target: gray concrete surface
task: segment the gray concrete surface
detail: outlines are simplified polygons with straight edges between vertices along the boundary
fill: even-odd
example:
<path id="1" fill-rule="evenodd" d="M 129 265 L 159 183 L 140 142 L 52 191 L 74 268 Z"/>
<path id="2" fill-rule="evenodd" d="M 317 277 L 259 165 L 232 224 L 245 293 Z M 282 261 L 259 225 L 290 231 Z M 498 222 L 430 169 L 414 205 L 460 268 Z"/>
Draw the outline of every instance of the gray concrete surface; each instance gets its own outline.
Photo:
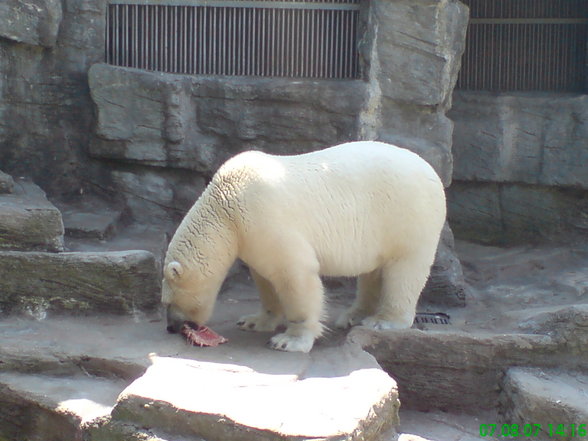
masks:
<path id="1" fill-rule="evenodd" d="M 49 315 L 45 321 L 11 315 L 0 320 L 1 402 L 10 403 L 31 427 L 42 427 L 46 434 L 61 425 L 72 433 L 84 432 L 92 441 L 180 440 L 223 439 L 227 433 L 235 438 L 269 432 L 240 429 L 262 423 L 275 428 L 281 413 L 284 426 L 304 428 L 295 421 L 309 411 L 312 415 L 325 412 L 363 408 L 356 392 L 377 394 L 392 384 L 370 356 L 347 342 L 347 333 L 329 330 L 309 355 L 274 352 L 264 346 L 271 334 L 245 333 L 234 325 L 241 315 L 255 312 L 260 303 L 250 280 L 237 273 L 225 283 L 210 326 L 230 341 L 216 348 L 196 348 L 187 345 L 180 336 L 166 333 L 162 316 L 138 312 L 132 316 L 93 315 L 86 317 Z M 506 416 L 497 414 L 499 400 L 508 401 L 497 391 L 505 389 L 504 374 L 511 366 L 549 368 L 562 378 L 586 365 L 585 333 L 587 284 L 585 255 L 579 249 L 528 247 L 505 249 L 460 243 L 456 244 L 464 260 L 465 275 L 472 285 L 467 308 L 443 309 L 451 318 L 449 325 L 420 324 L 418 329 L 388 334 L 354 330 L 350 338 L 359 339 L 399 382 L 399 398 L 403 406 L 398 430 L 401 440 L 474 441 L 480 424 L 500 424 L 509 422 Z M 112 417 L 85 418 L 74 409 L 63 413 L 63 407 L 49 405 L 36 394 L 64 384 L 69 377 L 78 392 L 70 397 L 56 396 L 50 403 L 87 399 L 114 409 Z M 329 324 L 353 298 L 348 284 L 329 290 Z M 265 412 L 274 411 L 273 418 L 259 418 L 260 413 L 251 411 L 252 397 L 263 397 L 266 404 L 269 395 L 275 398 Z M 390 407 L 379 422 L 368 425 L 383 430 L 385 423 L 395 427 L 394 401 L 388 394 Z M 91 384 L 110 384 L 111 398 L 90 398 Z M 307 439 L 309 435 L 272 432 L 280 439 Z M 292 404 L 283 396 L 298 397 L 296 413 L 279 412 Z M 396 430 L 381 433 L 382 441 L 396 440 Z M 565 393 L 561 403 L 554 403 L 556 410 L 564 407 L 568 398 Z M 228 389 L 239 399 L 222 400 Z M 567 386 L 586 391 L 581 381 Z M 530 388 L 523 396 L 535 397 L 537 391 Z M 190 423 L 193 415 L 201 415 L 200 423 Z M 353 431 L 346 439 L 353 439 L 361 432 Z M 303 399 L 307 394 L 314 394 L 306 405 Z M 510 394 L 512 403 L 522 393 Z M 328 427 L 327 417 L 317 419 Z M 349 426 L 334 424 L 350 432 Z M 429 412 L 415 411 L 424 406 Z M 354 406 L 344 399 L 348 394 Z M 218 431 L 209 428 L 211 420 Z M 10 440 L 16 436 L 2 434 Z M 83 376 L 87 382 L 76 382 Z"/>

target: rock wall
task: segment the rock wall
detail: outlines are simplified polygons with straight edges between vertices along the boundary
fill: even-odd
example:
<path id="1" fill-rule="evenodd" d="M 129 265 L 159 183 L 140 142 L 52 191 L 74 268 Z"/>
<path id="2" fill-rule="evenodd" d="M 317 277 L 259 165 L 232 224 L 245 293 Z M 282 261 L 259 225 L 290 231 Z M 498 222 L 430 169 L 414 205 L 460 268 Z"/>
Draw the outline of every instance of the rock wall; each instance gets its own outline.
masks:
<path id="1" fill-rule="evenodd" d="M 451 141 L 453 124 L 445 115 L 451 104 L 451 96 L 459 68 L 467 24 L 467 8 L 457 1 L 441 0 L 374 0 L 362 3 L 360 34 L 361 69 L 364 77 L 359 80 L 333 80 L 187 76 L 165 74 L 98 64 L 89 71 L 90 91 L 97 108 L 98 121 L 89 152 L 94 158 L 116 161 L 111 173 L 111 183 L 116 191 L 126 194 L 137 211 L 165 217 L 161 209 L 167 207 L 170 215 L 184 211 L 187 207 L 171 194 L 183 184 L 177 182 L 166 201 L 154 201 L 149 191 L 139 193 L 117 174 L 129 164 L 142 167 L 141 175 L 153 185 L 160 181 L 165 169 L 182 169 L 209 178 L 224 160 L 243 150 L 256 149 L 274 153 L 301 153 L 347 141 L 361 139 L 376 139 L 402 145 L 424 156 L 436 169 L 447 187 L 451 181 L 452 170 Z M 139 173 L 136 168 L 129 173 Z"/>
<path id="2" fill-rule="evenodd" d="M 114 69 L 107 75 L 105 66 L 96 68 L 92 88 L 101 89 L 91 97 L 88 75 L 91 66 L 104 60 L 105 0 L 8 0 L 0 5 L 0 164 L 9 174 L 33 177 L 51 196 L 79 191 L 93 180 L 113 190 L 126 189 L 125 179 L 110 174 L 111 159 L 115 160 L 122 173 L 136 173 L 128 164 L 188 169 L 209 176 L 222 160 L 234 153 L 251 147 L 278 152 L 302 152 L 353 139 L 377 139 L 404 144 L 416 150 L 432 162 L 448 185 L 451 175 L 451 122 L 445 117 L 459 64 L 467 18 L 467 9 L 455 0 L 377 0 L 363 2 L 361 48 L 363 81 L 307 81 L 192 78 L 143 72 L 132 73 Z M 137 80 L 137 84 L 117 98 L 130 115 L 105 104 L 99 93 L 120 93 L 121 89 L 102 90 L 100 81 L 123 79 L 127 82 Z M 184 203 L 167 199 L 153 203 L 155 213 L 167 206 L 182 211 Z M 130 102 L 142 91 L 154 92 L 153 101 L 143 99 Z M 152 168 L 137 173 L 157 181 Z M 115 115 L 125 117 L 109 126 Z M 180 181 L 192 184 L 193 178 L 184 178 Z"/>
<path id="3" fill-rule="evenodd" d="M 80 191 L 83 176 L 87 176 L 91 165 L 85 153 L 93 123 L 93 105 L 88 91 L 87 73 L 90 66 L 103 58 L 103 37 L 105 0 L 3 0 L 0 4 L 0 168 L 14 176 L 26 176 L 34 179 L 47 192 L 53 195 Z"/>
<path id="4" fill-rule="evenodd" d="M 454 182 L 449 192 L 449 220 L 459 236 L 489 243 L 509 243 L 533 240 L 564 240 L 584 236 L 588 230 L 588 108 L 588 96 L 571 94 L 497 94 L 458 91 L 454 96 L 454 106 L 449 115 L 455 121 L 454 142 Z"/>

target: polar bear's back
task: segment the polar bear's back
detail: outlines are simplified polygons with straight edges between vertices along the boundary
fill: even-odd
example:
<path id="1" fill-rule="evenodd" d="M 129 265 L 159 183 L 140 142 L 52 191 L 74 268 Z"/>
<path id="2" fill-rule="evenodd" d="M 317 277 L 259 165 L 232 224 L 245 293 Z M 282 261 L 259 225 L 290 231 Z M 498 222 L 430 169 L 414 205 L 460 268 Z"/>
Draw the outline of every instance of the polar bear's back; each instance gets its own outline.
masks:
<path id="1" fill-rule="evenodd" d="M 247 232 L 243 242 L 245 258 L 256 258 L 247 249 L 275 235 L 275 240 L 283 240 L 287 237 L 310 244 L 315 251 L 321 266 L 321 272 L 326 275 L 353 275 L 372 270 L 386 260 L 415 248 L 421 243 L 437 242 L 445 217 L 445 201 L 443 187 L 438 176 L 428 163 L 410 151 L 386 144 L 366 141 L 350 143 L 306 154 L 294 156 L 276 156 L 255 152 L 244 153 L 227 162 L 218 173 L 223 177 L 231 176 L 241 182 L 241 193 L 238 197 L 242 213 L 242 230 Z"/>

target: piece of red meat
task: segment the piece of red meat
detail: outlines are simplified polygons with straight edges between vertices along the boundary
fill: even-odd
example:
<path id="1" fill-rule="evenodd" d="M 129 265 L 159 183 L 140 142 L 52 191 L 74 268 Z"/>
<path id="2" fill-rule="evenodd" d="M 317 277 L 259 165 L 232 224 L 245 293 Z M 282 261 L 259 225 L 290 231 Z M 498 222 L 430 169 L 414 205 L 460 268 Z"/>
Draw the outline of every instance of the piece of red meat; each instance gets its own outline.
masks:
<path id="1" fill-rule="evenodd" d="M 196 326 L 191 323 L 184 323 L 180 332 L 186 339 L 188 343 L 194 346 L 207 347 L 215 347 L 221 344 L 228 342 L 228 339 L 218 334 L 206 326 Z"/>

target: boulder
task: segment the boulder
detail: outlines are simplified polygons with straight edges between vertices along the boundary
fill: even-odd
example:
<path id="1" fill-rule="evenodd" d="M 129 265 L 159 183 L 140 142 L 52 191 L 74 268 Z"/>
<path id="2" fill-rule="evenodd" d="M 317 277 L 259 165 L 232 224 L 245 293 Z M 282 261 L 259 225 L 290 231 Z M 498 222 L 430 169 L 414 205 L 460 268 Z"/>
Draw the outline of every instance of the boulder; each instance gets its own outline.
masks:
<path id="1" fill-rule="evenodd" d="M 370 68 L 370 76 L 375 76 L 382 96 L 401 103 L 409 103 L 419 106 L 436 106 L 448 103 L 457 79 L 461 56 L 465 47 L 465 36 L 468 20 L 468 8 L 459 2 L 455 1 L 425 0 L 402 0 L 398 1 L 380 0 L 372 0 L 370 4 L 368 25 L 371 29 L 372 43 L 362 42 Z"/>
<path id="2" fill-rule="evenodd" d="M 316 351 L 308 365 L 295 362 L 290 366 L 294 369 L 277 374 L 255 370 L 247 366 L 168 358 L 156 358 L 145 374 L 122 392 L 112 414 L 113 420 L 134 424 L 139 427 L 152 428 L 178 436 L 196 436 L 211 441 L 265 441 L 315 439 L 330 440 L 376 440 L 381 432 L 398 424 L 398 403 L 395 381 L 379 368 L 372 358 L 355 346 L 346 346 Z"/>
<path id="3" fill-rule="evenodd" d="M 51 48 L 55 46 L 60 25 L 62 18 L 62 2 L 59 0 L 4 0 L 0 5 L 0 36 L 9 39 L 19 42 Z"/>
<path id="4" fill-rule="evenodd" d="M 453 124 L 444 114 L 451 105 L 451 95 L 456 82 L 465 43 L 465 35 L 468 19 L 468 8 L 458 2 L 433 0 L 401 1 L 376 0 L 371 2 L 367 15 L 367 31 L 361 40 L 360 49 L 366 66 L 367 85 L 366 102 L 359 117 L 362 137 L 366 139 L 377 139 L 406 147 L 418 153 L 430 162 L 440 176 L 446 187 L 450 185 L 452 174 L 452 157 L 451 152 Z"/>
<path id="5" fill-rule="evenodd" d="M 160 283 L 154 255 L 147 251 L 50 253 L 36 252 L 0 252 L 0 309 L 5 312 L 25 312 L 42 319 L 48 312 L 67 312 L 77 314 L 104 312 L 119 314 L 132 314 L 138 311 L 152 310 L 159 305 Z"/>
<path id="6" fill-rule="evenodd" d="M 63 250 L 63 240 L 64 228 L 60 211 L 46 198 L 45 193 L 37 185 L 20 179 L 15 186 L 13 192 L 8 194 L 0 194 L 0 250 L 26 250 L 59 251 Z"/>
<path id="7" fill-rule="evenodd" d="M 0 172 L 0 194 L 5 193 L 12 193 L 14 185 L 14 182 L 13 177 L 1 171 Z"/>

